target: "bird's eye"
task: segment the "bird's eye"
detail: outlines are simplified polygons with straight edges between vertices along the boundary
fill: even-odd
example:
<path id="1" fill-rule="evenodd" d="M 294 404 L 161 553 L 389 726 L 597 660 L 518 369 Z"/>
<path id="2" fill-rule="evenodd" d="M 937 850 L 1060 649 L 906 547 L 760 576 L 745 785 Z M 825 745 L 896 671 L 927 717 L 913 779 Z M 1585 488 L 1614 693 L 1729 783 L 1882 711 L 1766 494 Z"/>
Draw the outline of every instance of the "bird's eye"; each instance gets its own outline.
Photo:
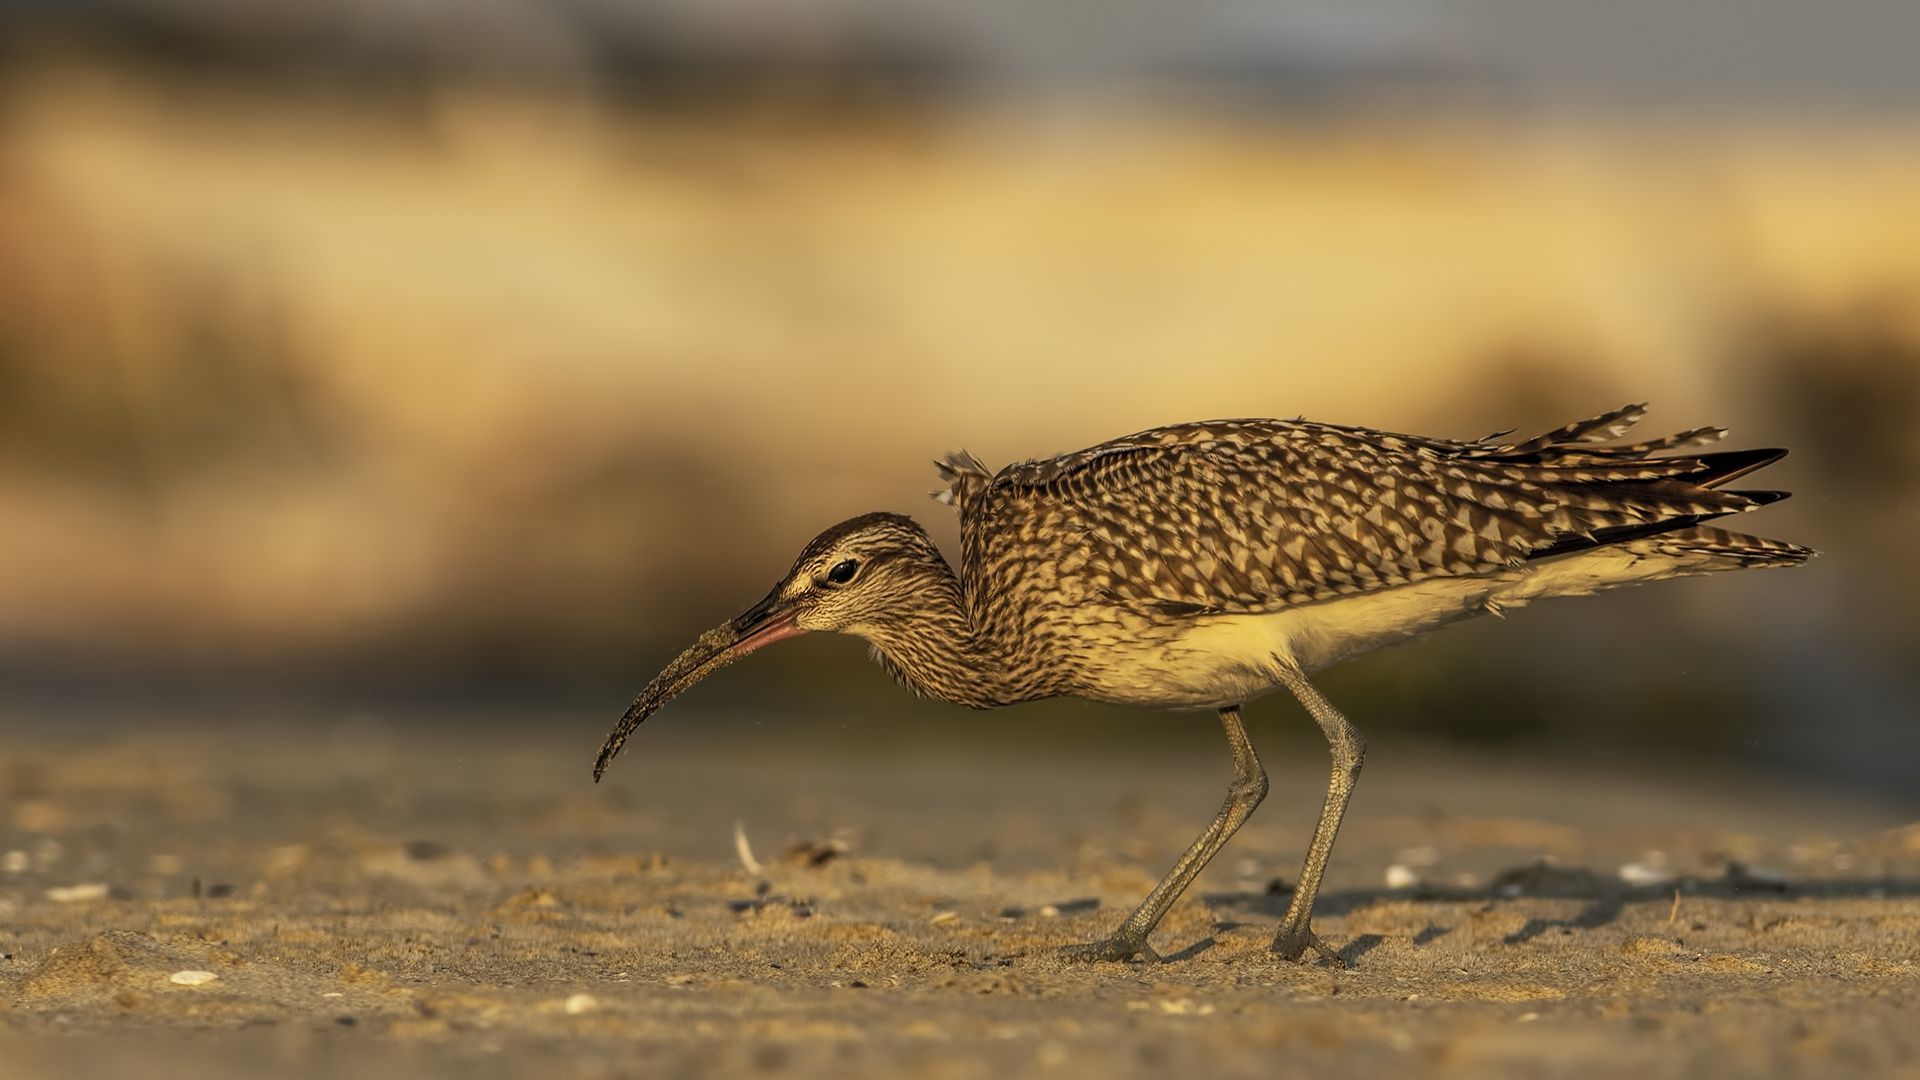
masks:
<path id="1" fill-rule="evenodd" d="M 839 562 L 827 571 L 827 580 L 835 584 L 844 584 L 852 579 L 858 568 L 858 562 L 850 559 Z"/>

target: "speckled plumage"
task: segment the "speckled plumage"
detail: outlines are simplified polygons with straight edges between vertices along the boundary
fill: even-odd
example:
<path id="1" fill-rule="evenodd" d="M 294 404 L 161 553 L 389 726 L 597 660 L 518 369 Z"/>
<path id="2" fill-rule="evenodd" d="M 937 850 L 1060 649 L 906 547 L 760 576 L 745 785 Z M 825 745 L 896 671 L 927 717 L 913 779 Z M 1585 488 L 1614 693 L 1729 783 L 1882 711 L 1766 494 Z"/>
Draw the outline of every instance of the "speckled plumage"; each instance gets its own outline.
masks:
<path id="1" fill-rule="evenodd" d="M 963 531 L 960 572 L 954 573 L 916 521 L 898 514 L 874 513 L 841 523 L 817 536 L 763 601 L 686 649 L 638 698 L 600 751 L 596 779 L 638 723 L 694 682 L 760 646 L 810 630 L 863 636 L 888 671 L 915 692 L 978 708 L 1059 695 L 1157 707 L 1218 707 L 1235 758 L 1235 776 L 1219 816 L 1110 939 L 1068 951 L 1076 959 L 1118 960 L 1155 955 L 1146 938 L 1174 900 L 1266 794 L 1266 776 L 1240 722 L 1239 703 L 1284 686 L 1300 700 L 1328 737 L 1333 768 L 1325 807 L 1274 952 L 1295 960 L 1310 950 L 1342 963 L 1309 929 L 1312 902 L 1364 755 L 1364 738 L 1306 679 L 1338 661 L 1479 614 L 1497 614 L 1532 601 L 1690 574 L 1804 562 L 1810 550 L 1702 524 L 1785 498 L 1782 492 L 1725 490 L 1724 485 L 1785 455 L 1783 450 L 1687 453 L 1725 434 L 1709 427 L 1634 445 L 1608 446 L 1644 414 L 1632 406 L 1522 442 L 1450 441 L 1297 420 L 1220 420 L 1154 429 L 1062 456 L 989 471 L 963 451 L 937 463 Z"/>
<path id="2" fill-rule="evenodd" d="M 1776 492 L 1730 492 L 1714 486 L 1778 458 L 1778 450 L 1654 457 L 1654 452 L 1710 443 L 1725 433 L 1707 428 L 1629 446 L 1603 447 L 1643 415 L 1636 405 L 1517 444 L 1421 438 L 1299 420 L 1214 421 L 1155 429 L 1050 459 L 1012 465 L 992 475 L 962 451 L 938 464 L 962 523 L 962 579 L 969 622 L 991 643 L 1008 700 L 1067 693 L 1146 704 L 1201 705 L 1176 687 L 1159 703 L 1148 692 L 1114 695 L 1097 669 L 1210 619 L 1271 614 L 1443 578 L 1499 577 L 1537 560 L 1661 534 L 1663 549 L 1715 551 L 1726 568 L 1802 562 L 1806 549 L 1697 525 L 1706 518 L 1748 510 L 1779 498 Z M 1649 564 L 1645 577 L 1666 576 Z"/>

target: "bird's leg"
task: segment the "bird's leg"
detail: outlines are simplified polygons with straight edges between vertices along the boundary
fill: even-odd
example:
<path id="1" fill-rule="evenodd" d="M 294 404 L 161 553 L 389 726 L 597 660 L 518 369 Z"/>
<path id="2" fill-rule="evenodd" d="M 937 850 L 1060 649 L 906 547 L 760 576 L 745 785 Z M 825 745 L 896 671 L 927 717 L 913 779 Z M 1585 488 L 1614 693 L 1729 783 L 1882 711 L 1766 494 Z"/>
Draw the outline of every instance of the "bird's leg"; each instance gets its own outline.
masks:
<path id="1" fill-rule="evenodd" d="M 1147 941 L 1152 929 L 1209 861 L 1246 820 L 1268 792 L 1268 778 L 1244 730 L 1238 705 L 1218 710 L 1234 757 L 1235 775 L 1228 788 L 1226 800 L 1215 819 L 1114 934 L 1102 941 L 1063 948 L 1062 956 L 1068 960 L 1126 961 L 1138 956 L 1155 961 L 1160 959 Z"/>
<path id="2" fill-rule="evenodd" d="M 1282 680 L 1319 724 L 1329 741 L 1332 759 L 1331 778 L 1321 816 L 1317 826 L 1300 877 L 1281 928 L 1270 949 L 1287 960 L 1299 961 L 1309 949 L 1339 966 L 1346 966 L 1344 961 L 1312 933 L 1310 925 L 1312 908 L 1343 815 L 1363 764 L 1366 743 L 1362 734 L 1309 683 L 1303 673 L 1283 664 Z"/>

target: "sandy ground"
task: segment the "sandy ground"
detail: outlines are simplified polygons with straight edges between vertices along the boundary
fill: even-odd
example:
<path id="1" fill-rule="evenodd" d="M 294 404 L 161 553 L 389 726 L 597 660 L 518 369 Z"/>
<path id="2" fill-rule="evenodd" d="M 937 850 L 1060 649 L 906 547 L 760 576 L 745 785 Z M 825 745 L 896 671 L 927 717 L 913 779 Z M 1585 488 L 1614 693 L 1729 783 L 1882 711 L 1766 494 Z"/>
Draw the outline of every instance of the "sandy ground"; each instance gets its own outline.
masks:
<path id="1" fill-rule="evenodd" d="M 217 723 L 25 719 L 1 736 L 0 1076 L 1131 1076 L 1920 1075 L 1920 809 L 1744 776 L 1591 767 L 1570 754 L 1495 760 L 1407 745 L 1376 745 L 1318 908 L 1316 928 L 1353 966 L 1284 964 L 1265 952 L 1325 783 L 1323 759 L 1295 740 L 1267 747 L 1275 794 L 1156 933 L 1167 964 L 1063 966 L 1047 950 L 1110 930 L 1214 811 L 1227 777 L 1226 752 L 1078 753 L 936 739 L 875 749 L 827 724 L 772 728 L 686 716 L 643 731 L 599 788 L 587 780 L 603 717 L 529 715 L 516 722 L 410 724 L 261 718 Z M 750 874 L 734 851 L 738 820 L 763 867 Z"/>

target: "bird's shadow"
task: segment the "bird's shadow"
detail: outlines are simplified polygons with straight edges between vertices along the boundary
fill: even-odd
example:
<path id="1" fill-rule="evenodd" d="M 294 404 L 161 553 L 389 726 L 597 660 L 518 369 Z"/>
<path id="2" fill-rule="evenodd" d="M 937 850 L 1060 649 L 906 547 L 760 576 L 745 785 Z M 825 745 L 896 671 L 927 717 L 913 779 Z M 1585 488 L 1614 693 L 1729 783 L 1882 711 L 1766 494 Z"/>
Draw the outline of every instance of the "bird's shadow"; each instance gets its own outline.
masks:
<path id="1" fill-rule="evenodd" d="M 1342 916 L 1383 902 L 1490 903 L 1531 898 L 1586 900 L 1586 905 L 1571 918 L 1530 918 L 1522 927 L 1503 939 L 1507 944 L 1522 944 L 1552 930 L 1592 930 L 1615 923 L 1629 903 L 1661 901 L 1679 895 L 1686 899 L 1894 899 L 1920 896 L 1920 879 L 1884 877 L 1793 882 L 1758 876 L 1736 866 L 1717 879 L 1680 878 L 1660 885 L 1635 886 L 1584 868 L 1533 864 L 1501 873 L 1490 887 L 1471 888 L 1432 886 L 1345 889 L 1322 893 L 1314 904 L 1316 916 Z M 1231 918 L 1249 916 L 1282 919 L 1292 898 L 1289 891 L 1206 893 L 1202 898 L 1227 928 L 1248 925 Z M 1349 963 L 1385 940 L 1374 934 L 1358 935 L 1341 953 Z M 1449 933 L 1451 929 L 1431 923 L 1411 939 L 1421 946 Z"/>
<path id="2" fill-rule="evenodd" d="M 1177 962 L 1190 960 L 1215 947 L 1219 943 L 1214 936 L 1208 936 L 1176 952 L 1161 955 L 1164 962 Z"/>
<path id="3" fill-rule="evenodd" d="M 1569 918 L 1531 917 L 1517 930 L 1501 939 L 1507 945 L 1521 945 L 1553 930 L 1595 930 L 1615 923 L 1629 904 L 1667 900 L 1678 892 L 1683 899 L 1894 899 L 1920 896 L 1920 879 L 1884 877 L 1793 882 L 1759 876 L 1735 866 L 1718 879 L 1681 878 L 1661 885 L 1635 886 L 1585 868 L 1536 863 L 1514 868 L 1497 876 L 1489 887 L 1470 888 L 1421 885 L 1409 888 L 1358 888 L 1324 892 L 1315 899 L 1316 916 L 1342 916 L 1385 902 L 1496 904 L 1526 898 L 1584 900 L 1586 905 Z M 1163 962 L 1187 962 L 1219 946 L 1219 934 L 1281 921 L 1293 897 L 1289 890 L 1203 893 L 1200 899 L 1215 913 L 1214 933 L 1162 956 Z M 1353 936 L 1336 954 L 1346 968 L 1388 941 L 1388 934 L 1364 933 Z M 1430 922 L 1409 939 L 1414 946 L 1424 946 L 1453 932 L 1453 928 Z M 1090 911 L 1101 906 L 1097 899 L 1080 899 L 1053 904 L 1057 913 Z M 1002 917 L 1024 916 L 1026 909 L 1006 909 Z"/>
<path id="4" fill-rule="evenodd" d="M 1518 930 L 1502 939 L 1505 944 L 1518 944 L 1531 940 L 1552 929 L 1596 929 L 1610 924 L 1617 920 L 1625 905 L 1626 899 L 1617 895 L 1594 899 L 1572 919 L 1553 919 L 1531 918 Z"/>

